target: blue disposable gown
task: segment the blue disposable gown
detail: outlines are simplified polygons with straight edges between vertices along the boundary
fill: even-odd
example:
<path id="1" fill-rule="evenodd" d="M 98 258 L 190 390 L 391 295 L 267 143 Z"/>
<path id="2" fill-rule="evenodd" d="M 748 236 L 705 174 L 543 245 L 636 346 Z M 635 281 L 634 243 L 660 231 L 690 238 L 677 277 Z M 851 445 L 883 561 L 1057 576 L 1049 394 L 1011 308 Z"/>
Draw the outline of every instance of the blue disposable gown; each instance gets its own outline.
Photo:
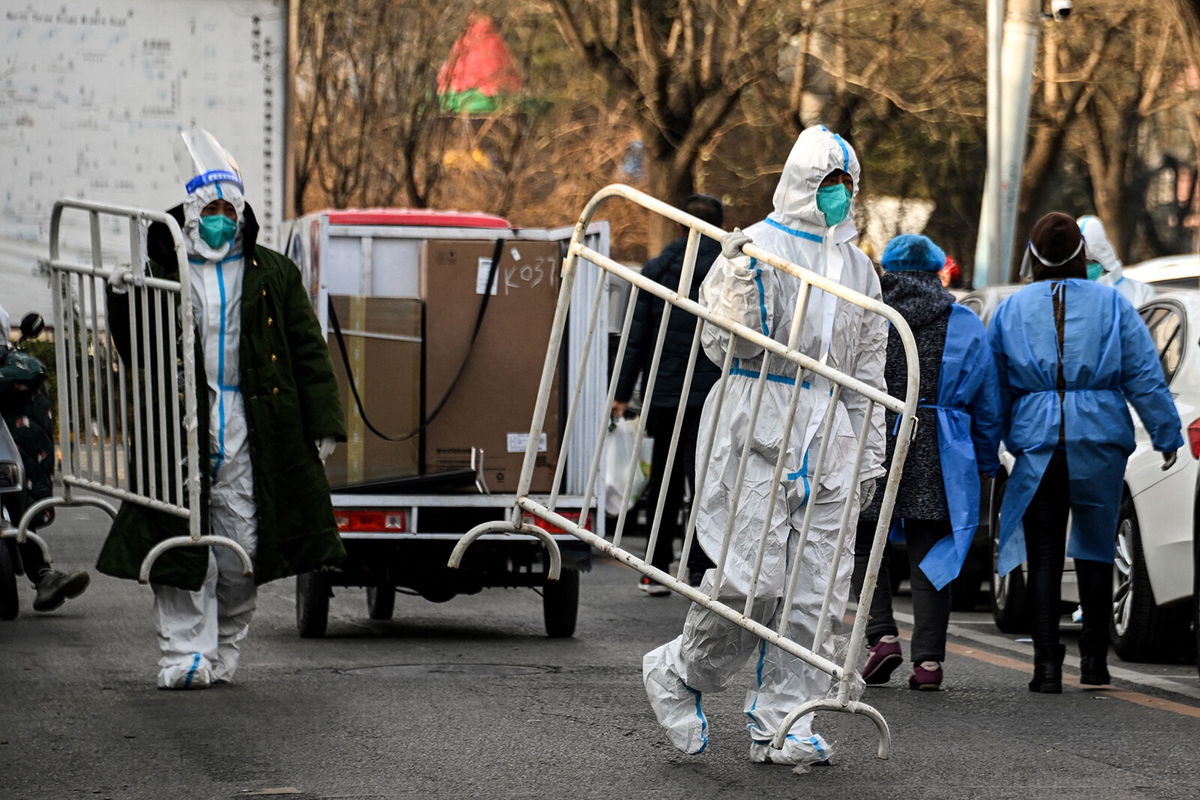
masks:
<path id="1" fill-rule="evenodd" d="M 966 307 L 954 305 L 951 310 L 940 368 L 936 409 L 939 454 L 952 533 L 934 544 L 920 564 L 920 568 L 935 587 L 941 589 L 959 574 L 978 525 L 980 502 L 980 472 L 991 475 L 998 471 L 1002 416 L 995 363 L 987 346 L 985 329 L 978 317 Z M 898 528 L 896 538 L 902 537 L 902 528 Z"/>
<path id="2" fill-rule="evenodd" d="M 1073 524 L 1068 545 L 1069 557 L 1112 563 L 1115 555 L 1115 532 L 1126 462 L 1135 445 L 1133 425 L 1127 403 L 1137 411 L 1156 451 L 1171 452 L 1183 446 L 1180 419 L 1163 376 L 1155 345 L 1133 306 L 1114 289 L 1081 279 L 1036 282 L 1003 301 L 990 324 L 989 341 L 996 360 L 1004 416 L 1004 441 L 1016 459 L 1001 508 L 999 572 L 1005 574 L 1025 560 L 1023 516 L 1059 443 L 1060 418 L 1063 422 Z M 1057 391 L 1058 347 L 1052 296 L 1059 292 L 1066 300 L 1062 362 L 1064 392 Z"/>

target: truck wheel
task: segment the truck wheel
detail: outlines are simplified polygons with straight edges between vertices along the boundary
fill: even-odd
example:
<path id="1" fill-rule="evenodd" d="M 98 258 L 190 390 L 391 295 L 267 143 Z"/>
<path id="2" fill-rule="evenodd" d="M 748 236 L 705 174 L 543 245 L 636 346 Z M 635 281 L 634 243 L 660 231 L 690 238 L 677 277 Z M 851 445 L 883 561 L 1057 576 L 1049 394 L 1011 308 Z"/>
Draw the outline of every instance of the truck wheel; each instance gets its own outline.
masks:
<path id="1" fill-rule="evenodd" d="M 14 548 L 9 539 L 0 540 L 0 620 L 8 621 L 17 618 L 19 611 L 19 597 L 18 593 L 14 554 Z"/>
<path id="2" fill-rule="evenodd" d="M 543 588 L 543 606 L 545 627 L 548 636 L 552 638 L 567 638 L 573 636 L 577 622 L 580 578 L 577 570 L 562 570 L 559 581 L 547 581 Z"/>
<path id="3" fill-rule="evenodd" d="M 394 613 L 395 597 L 395 587 L 387 586 L 380 587 L 370 586 L 366 590 L 366 595 L 369 618 L 373 620 L 387 621 L 392 619 Z"/>
<path id="4" fill-rule="evenodd" d="M 325 636 L 328 621 L 329 603 L 332 592 L 329 578 L 319 571 L 297 575 L 296 590 L 296 618 L 299 635 L 303 638 L 321 638 Z"/>

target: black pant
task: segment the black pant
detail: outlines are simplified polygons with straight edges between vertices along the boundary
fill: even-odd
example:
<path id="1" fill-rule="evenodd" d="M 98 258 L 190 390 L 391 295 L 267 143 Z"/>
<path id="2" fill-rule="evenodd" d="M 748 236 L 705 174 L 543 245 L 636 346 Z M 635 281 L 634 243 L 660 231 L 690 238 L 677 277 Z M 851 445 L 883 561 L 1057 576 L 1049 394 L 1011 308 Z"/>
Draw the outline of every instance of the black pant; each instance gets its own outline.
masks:
<path id="1" fill-rule="evenodd" d="M 669 572 L 673 558 L 675 538 L 682 539 L 685 532 L 686 518 L 681 519 L 685 481 L 691 486 L 694 500 L 696 492 L 695 477 L 696 444 L 702 410 L 701 406 L 688 406 L 685 412 L 670 480 L 667 486 L 661 526 L 656 546 L 651 558 L 651 566 Z M 647 411 L 646 434 L 654 439 L 650 482 L 645 493 L 648 524 L 652 525 L 662 481 L 666 468 L 677 409 L 673 407 L 652 407 Z M 698 544 L 694 542 L 687 561 L 689 571 L 704 571 L 714 566 Z"/>
<path id="2" fill-rule="evenodd" d="M 1033 627 L 1032 636 L 1035 649 L 1046 654 L 1052 653 L 1058 644 L 1062 574 L 1066 549 L 1066 528 L 1070 505 L 1068 465 L 1065 450 L 1058 450 L 1050 460 L 1040 484 L 1023 517 L 1028 569 L 1028 595 L 1031 606 Z M 1084 655 L 1106 653 L 1108 640 L 1108 617 L 1111 612 L 1112 594 L 1112 565 L 1104 562 L 1074 559 L 1081 606 L 1084 617 L 1080 639 L 1080 650 Z"/>
<path id="3" fill-rule="evenodd" d="M 914 615 L 914 627 L 911 651 L 913 664 L 925 661 L 943 662 L 951 603 L 951 589 L 949 584 L 937 591 L 918 565 L 936 542 L 951 533 L 950 522 L 943 520 L 905 520 L 903 524 L 910 570 Z M 892 590 L 888 568 L 890 546 L 886 544 L 878 580 L 872 600 L 866 630 L 867 642 L 872 645 L 885 635 L 898 635 L 892 607 Z M 852 587 L 856 599 L 861 593 L 877 521 L 861 519 L 857 529 Z"/>

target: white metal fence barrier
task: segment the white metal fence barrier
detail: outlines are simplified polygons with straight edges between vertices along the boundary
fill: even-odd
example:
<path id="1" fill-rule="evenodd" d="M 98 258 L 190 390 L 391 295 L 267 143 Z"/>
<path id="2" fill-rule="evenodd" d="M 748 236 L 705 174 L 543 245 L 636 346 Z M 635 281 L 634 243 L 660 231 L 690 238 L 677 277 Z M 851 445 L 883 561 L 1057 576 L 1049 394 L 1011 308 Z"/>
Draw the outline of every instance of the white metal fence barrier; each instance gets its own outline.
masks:
<path id="1" fill-rule="evenodd" d="M 51 281 L 57 384 L 59 465 L 55 495 L 32 504 L 21 519 L 16 538 L 33 537 L 27 526 L 45 509 L 56 506 L 96 506 L 115 518 L 117 511 L 108 498 L 153 509 L 187 520 L 189 535 L 163 539 L 147 554 L 140 568 L 140 582 L 148 583 L 153 562 L 168 549 L 184 546 L 225 546 L 237 552 L 249 576 L 253 563 L 243 548 L 230 538 L 202 534 L 201 465 L 197 411 L 196 348 L 188 257 L 177 221 L 169 215 L 143 209 L 67 199 L 55 203 L 50 227 L 50 257 L 44 264 Z M 82 263 L 63 256 L 59 236 L 64 212 L 85 212 L 90 225 L 90 262 Z M 154 222 L 165 224 L 172 238 L 177 281 L 153 276 L 148 269 L 147 233 Z M 116 259 L 106 255 L 106 239 L 115 233 L 127 242 Z M 110 306 L 106 291 L 111 286 L 123 300 L 120 310 Z"/>
<path id="2" fill-rule="evenodd" d="M 550 523 L 832 677 L 828 696 L 807 702 L 791 711 L 776 730 L 771 746 L 780 749 L 795 722 L 809 712 L 831 710 L 866 715 L 879 729 L 879 758 L 889 757 L 891 732 L 879 711 L 859 700 L 863 684 L 856 671 L 864 652 L 865 627 L 902 470 L 915 422 L 919 375 L 915 342 L 908 326 L 896 310 L 747 242 L 740 252 L 800 279 L 800 293 L 787 345 L 744 326 L 715 316 L 703 305 L 688 299 L 701 235 L 728 243 L 728 233 L 630 187 L 614 184 L 595 194 L 580 216 L 563 268 L 560 293 L 512 519 L 479 525 L 462 537 L 450 558 L 450 567 L 456 567 L 469 545 L 484 533 L 521 532 L 539 536 L 548 548 L 547 578 L 557 580 L 560 560 L 553 538 L 526 521 L 530 515 Z M 821 416 L 821 444 L 807 477 L 815 486 L 823 473 L 833 422 L 840 399 L 856 392 L 867 400 L 862 429 L 858 431 L 853 475 L 860 474 L 876 405 L 895 412 L 897 437 L 858 607 L 840 663 L 829 657 L 832 632 L 829 623 L 835 580 L 843 558 L 853 558 L 857 480 L 845 501 L 814 640 L 799 642 L 789 636 L 789 613 L 774 630 L 750 618 L 774 508 L 780 493 L 787 447 L 780 448 L 771 484 L 780 488 L 761 501 L 769 505 L 759 543 L 757 561 L 743 609 L 731 607 L 717 600 L 724 582 L 734 519 L 738 512 L 752 437 L 743 446 L 731 506 L 711 588 L 705 593 L 685 582 L 689 554 L 694 544 L 699 502 L 692 502 L 677 574 L 673 576 L 650 565 L 662 524 L 666 491 L 659 491 L 643 558 L 621 547 L 628 511 L 621 510 L 610 542 L 587 528 L 585 512 L 576 521 L 557 513 L 558 490 L 547 496 L 530 496 L 529 487 L 569 312 L 572 285 L 582 258 L 632 286 L 608 392 L 606 411 L 599 420 L 578 413 L 578 391 L 570 398 L 563 442 L 576 425 L 595 425 L 598 434 L 584 493 L 583 509 L 604 507 L 596 499 L 602 452 L 610 423 L 607 412 L 614 398 L 639 292 L 647 292 L 664 301 L 650 366 L 644 371 L 643 409 L 651 405 L 670 314 L 677 308 L 697 318 L 661 487 L 668 487 L 697 358 L 703 325 L 718 326 L 730 335 L 762 349 L 764 358 L 756 380 L 749 426 L 756 426 L 770 362 L 781 359 L 797 372 L 784 431 L 791 431 L 805 382 L 798 373 L 825 379 L 830 387 L 829 402 L 815 412 Z M 900 334 L 908 365 L 906 398 L 902 401 L 796 349 L 813 289 L 824 291 L 886 319 Z M 685 226 L 689 233 L 678 287 L 664 286 L 584 245 L 583 234 L 601 202 L 620 197 Z M 709 430 L 699 432 L 695 486 L 704 487 L 720 413 L 729 385 L 734 348 L 731 341 L 719 379 L 708 398 L 718 404 Z M 796 595 L 815 502 L 807 504 L 792 569 L 783 585 L 785 609 Z M 598 282 L 586 331 L 589 339 L 604 322 L 596 317 L 604 282 Z M 624 487 L 624 509 L 628 508 L 640 447 L 635 445 Z M 645 413 L 636 425 L 638 446 L 645 433 Z M 554 486 L 560 486 L 565 455 L 560 460 Z"/>

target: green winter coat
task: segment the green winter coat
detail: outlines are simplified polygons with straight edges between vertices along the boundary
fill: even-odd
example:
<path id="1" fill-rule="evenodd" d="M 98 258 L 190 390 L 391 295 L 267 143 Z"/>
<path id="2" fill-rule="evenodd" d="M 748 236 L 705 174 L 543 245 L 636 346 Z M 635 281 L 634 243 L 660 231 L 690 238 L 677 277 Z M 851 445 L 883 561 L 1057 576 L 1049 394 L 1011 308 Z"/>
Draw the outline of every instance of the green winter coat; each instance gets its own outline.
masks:
<path id="1" fill-rule="evenodd" d="M 244 252 L 249 254 L 243 273 L 239 353 L 240 387 L 245 401 L 258 526 L 254 576 L 258 584 L 340 563 L 345 555 L 330 503 L 330 490 L 313 442 L 327 436 L 345 442 L 344 418 L 328 350 L 295 263 L 279 253 L 256 245 L 258 225 L 248 204 L 243 232 Z M 102 573 L 137 580 L 143 558 L 155 544 L 170 536 L 188 536 L 186 520 L 131 503 L 123 503 L 102 549 L 96 566 Z M 187 547 L 169 550 L 154 562 L 151 581 L 191 590 L 199 589 L 206 571 L 208 549 Z M 151 225 L 147 250 L 155 276 L 177 280 L 173 247 L 165 225 Z M 128 364 L 130 332 L 120 326 L 127 319 L 129 295 L 108 293 L 108 317 L 115 346 Z M 200 463 L 207 464 L 208 402 L 202 358 L 197 347 Z M 202 469 L 203 531 L 207 531 L 208 488 L 207 471 Z M 170 210 L 183 227 L 182 210 Z"/>

